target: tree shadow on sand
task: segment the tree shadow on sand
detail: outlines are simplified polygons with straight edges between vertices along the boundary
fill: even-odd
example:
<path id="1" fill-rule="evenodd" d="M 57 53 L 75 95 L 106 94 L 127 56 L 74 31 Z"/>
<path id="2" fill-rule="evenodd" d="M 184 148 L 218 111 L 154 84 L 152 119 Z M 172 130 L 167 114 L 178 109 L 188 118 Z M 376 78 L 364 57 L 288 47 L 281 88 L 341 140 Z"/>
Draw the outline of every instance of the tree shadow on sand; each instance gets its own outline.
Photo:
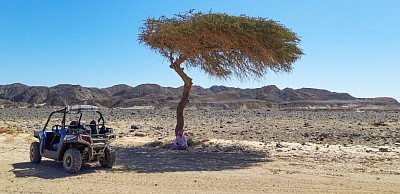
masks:
<path id="1" fill-rule="evenodd" d="M 169 149 L 169 145 L 162 146 L 159 142 L 153 142 L 151 143 L 137 147 L 113 147 L 116 151 L 116 163 L 112 169 L 107 169 L 103 168 L 97 163 L 90 163 L 82 165 L 81 170 L 76 174 L 69 174 L 64 172 L 62 162 L 59 162 L 47 159 L 43 159 L 40 164 L 34 164 L 28 161 L 12 164 L 13 168 L 11 171 L 19 178 L 30 177 L 36 177 L 44 179 L 53 179 L 92 173 L 102 170 L 112 172 L 117 172 L 134 171 L 140 173 L 152 173 L 198 171 L 217 171 L 247 168 L 258 164 L 270 161 L 266 152 L 249 149 L 245 147 L 236 145 L 211 145 L 208 143 L 198 143 L 187 150 L 173 150 Z"/>
<path id="2" fill-rule="evenodd" d="M 151 143 L 150 144 L 138 147 L 120 147 L 116 148 L 117 155 L 116 162 L 116 166 L 112 171 L 133 171 L 141 173 L 186 172 L 184 171 L 215 171 L 247 168 L 265 162 L 271 162 L 268 158 L 268 153 L 263 151 L 251 150 L 247 148 L 235 145 L 222 146 L 218 145 L 211 146 L 208 144 L 200 143 L 194 147 L 190 147 L 189 150 L 173 150 L 169 149 L 169 146 L 153 147 Z"/>

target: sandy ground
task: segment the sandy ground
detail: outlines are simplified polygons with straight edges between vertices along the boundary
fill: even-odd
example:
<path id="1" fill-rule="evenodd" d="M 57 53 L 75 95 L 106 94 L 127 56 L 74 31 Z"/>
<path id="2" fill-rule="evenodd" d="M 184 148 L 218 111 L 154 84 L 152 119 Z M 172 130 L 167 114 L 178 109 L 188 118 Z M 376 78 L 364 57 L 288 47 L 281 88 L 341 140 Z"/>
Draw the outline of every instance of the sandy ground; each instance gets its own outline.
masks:
<path id="1" fill-rule="evenodd" d="M 24 121 L 31 116 L 26 115 L 3 117 L 0 126 L 3 132 L 0 136 L 0 193 L 167 193 L 400 193 L 400 147 L 395 143 L 399 125 L 397 121 L 389 123 L 390 117 L 385 120 L 389 125 L 375 130 L 389 129 L 395 140 L 386 142 L 379 140 L 376 144 L 369 141 L 357 143 L 358 139 L 354 139 L 353 143 L 348 143 L 348 137 L 343 137 L 343 142 L 332 141 L 337 138 L 334 133 L 321 141 L 312 142 L 311 136 L 309 141 L 300 133 L 292 132 L 301 135 L 298 142 L 293 137 L 286 137 L 288 132 L 294 130 L 309 130 L 310 135 L 316 132 L 305 126 L 303 113 L 299 114 L 301 119 L 293 119 L 288 130 L 288 117 L 276 118 L 268 118 L 264 125 L 274 125 L 270 128 L 273 138 L 267 135 L 259 139 L 244 135 L 234 136 L 241 125 L 249 129 L 248 123 L 255 123 L 256 112 L 251 112 L 255 116 L 243 117 L 219 115 L 218 122 L 208 124 L 208 120 L 200 115 L 198 119 L 199 127 L 189 123 L 188 134 L 194 141 L 188 151 L 176 151 L 168 149 L 168 145 L 172 140 L 172 132 L 167 127 L 164 131 L 159 127 L 173 125 L 173 118 L 165 124 L 160 123 L 160 118 L 167 117 L 162 111 L 152 119 L 146 119 L 133 114 L 132 118 L 123 118 L 118 115 L 120 122 L 116 119 L 111 122 L 119 136 L 112 145 L 117 153 L 116 165 L 111 169 L 102 169 L 98 163 L 85 164 L 77 175 L 65 174 L 61 163 L 46 159 L 43 159 L 41 164 L 36 165 L 29 162 L 29 145 L 34 139 L 28 126 Z M 314 126 L 329 125 L 327 121 L 345 126 L 337 130 L 345 131 L 353 121 L 353 117 L 339 120 L 306 117 L 306 121 Z M 140 129 L 134 131 L 128 127 L 133 123 L 137 123 Z M 360 128 L 368 128 L 366 118 L 360 122 Z M 375 115 L 374 118 L 385 117 L 381 115 Z M 32 121 L 29 125 L 40 125 Z M 281 128 L 281 132 L 272 128 Z M 4 130 L 7 126 L 11 130 Z M 319 132 L 324 129 L 318 128 Z M 286 139 L 291 141 L 280 141 Z M 196 119 L 188 120 L 192 122 Z M 219 135 L 224 133 L 229 135 Z"/>

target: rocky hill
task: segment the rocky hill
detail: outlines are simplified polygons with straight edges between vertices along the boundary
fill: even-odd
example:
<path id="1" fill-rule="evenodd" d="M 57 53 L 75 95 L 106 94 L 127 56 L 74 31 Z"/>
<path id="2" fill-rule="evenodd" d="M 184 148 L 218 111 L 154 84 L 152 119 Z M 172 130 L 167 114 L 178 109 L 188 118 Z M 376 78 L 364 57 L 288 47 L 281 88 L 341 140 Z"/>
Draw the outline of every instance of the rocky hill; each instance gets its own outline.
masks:
<path id="1" fill-rule="evenodd" d="M 105 88 L 93 88 L 83 87 L 79 85 L 61 84 L 53 87 L 35 86 L 29 86 L 19 83 L 7 85 L 0 85 L 0 107 L 64 106 L 70 104 L 93 104 L 99 106 L 114 108 L 124 108 L 138 106 L 173 107 L 179 100 L 182 92 L 182 88 L 163 87 L 156 84 L 144 84 L 133 87 L 123 84 Z M 366 107 L 377 106 L 400 107 L 399 102 L 392 98 L 385 97 L 368 99 L 364 98 L 356 98 L 346 93 L 337 93 L 326 90 L 309 88 L 294 89 L 290 88 L 280 89 L 274 85 L 270 85 L 259 88 L 251 89 L 245 89 L 221 86 L 213 86 L 209 88 L 203 88 L 199 86 L 193 86 L 191 92 L 191 102 L 189 106 L 203 107 L 207 106 L 227 108 L 247 108 L 252 109 L 270 107 L 326 107 L 330 108 L 351 107 Z"/>

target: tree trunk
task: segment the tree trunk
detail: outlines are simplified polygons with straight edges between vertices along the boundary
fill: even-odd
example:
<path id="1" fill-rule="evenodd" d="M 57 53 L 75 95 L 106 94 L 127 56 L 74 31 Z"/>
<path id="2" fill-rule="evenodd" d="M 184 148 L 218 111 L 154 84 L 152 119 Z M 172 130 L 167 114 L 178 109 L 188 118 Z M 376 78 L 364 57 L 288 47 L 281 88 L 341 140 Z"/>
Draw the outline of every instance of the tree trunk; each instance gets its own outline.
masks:
<path id="1" fill-rule="evenodd" d="M 189 77 L 189 81 L 185 81 L 183 89 L 183 93 L 180 101 L 177 107 L 177 113 L 176 111 L 177 117 L 177 122 L 175 130 L 175 135 L 177 136 L 179 130 L 184 128 L 184 116 L 183 112 L 186 105 L 189 101 L 189 94 L 192 84 L 192 82 L 190 78 Z"/>
<path id="2" fill-rule="evenodd" d="M 178 134 L 178 131 L 184 128 L 184 116 L 183 112 L 185 107 L 189 101 L 189 95 L 192 85 L 192 80 L 191 78 L 187 76 L 187 74 L 183 71 L 184 69 L 180 67 L 180 63 L 176 62 L 171 65 L 171 66 L 178 74 L 182 79 L 184 82 L 183 93 L 180 101 L 177 107 L 176 115 L 177 117 L 177 123 L 175 129 L 175 136 L 179 135 Z"/>

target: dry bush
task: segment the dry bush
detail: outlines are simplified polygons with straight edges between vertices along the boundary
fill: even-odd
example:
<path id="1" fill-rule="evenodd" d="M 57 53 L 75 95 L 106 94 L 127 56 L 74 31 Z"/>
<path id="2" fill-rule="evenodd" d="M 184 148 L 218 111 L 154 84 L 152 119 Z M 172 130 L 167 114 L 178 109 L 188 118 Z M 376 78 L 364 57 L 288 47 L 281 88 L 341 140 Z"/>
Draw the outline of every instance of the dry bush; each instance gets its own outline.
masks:
<path id="1" fill-rule="evenodd" d="M 22 133 L 22 129 L 12 129 L 0 128 L 0 134 L 13 134 Z"/>
<path id="2" fill-rule="evenodd" d="M 388 126 L 388 124 L 387 124 L 383 121 L 378 121 L 371 124 L 376 127 L 383 126 Z"/>

